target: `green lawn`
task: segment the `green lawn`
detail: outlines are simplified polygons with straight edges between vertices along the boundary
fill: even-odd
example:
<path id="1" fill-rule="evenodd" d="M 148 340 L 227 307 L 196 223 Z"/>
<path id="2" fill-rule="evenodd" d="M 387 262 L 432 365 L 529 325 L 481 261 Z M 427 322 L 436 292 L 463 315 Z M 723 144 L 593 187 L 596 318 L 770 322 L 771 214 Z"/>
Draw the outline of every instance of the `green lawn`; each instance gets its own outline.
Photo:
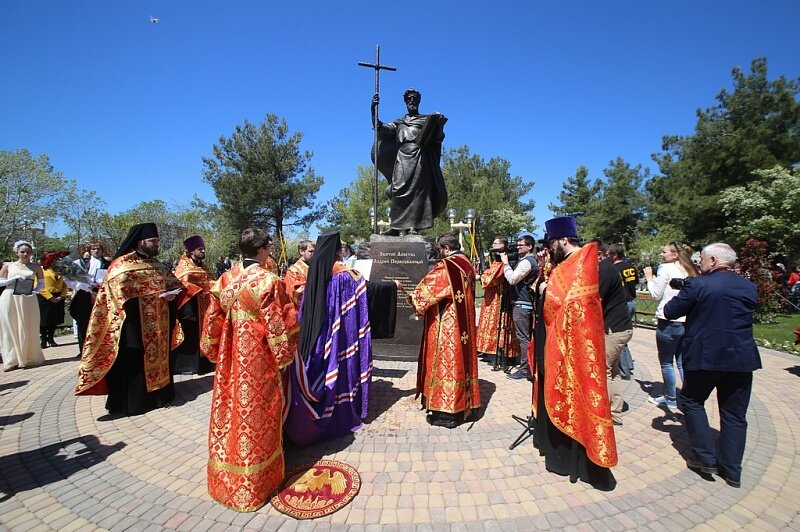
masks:
<path id="1" fill-rule="evenodd" d="M 795 336 L 794 331 L 800 323 L 800 314 L 789 315 L 781 313 L 778 317 L 778 322 L 774 324 L 754 324 L 754 336 L 759 345 L 782 351 L 800 355 L 800 346 L 794 345 Z M 637 311 L 654 312 L 658 304 L 648 294 L 639 292 L 637 296 Z M 648 315 L 637 314 L 637 324 L 646 325 L 655 325 L 655 318 Z"/>
<path id="2" fill-rule="evenodd" d="M 794 345 L 795 337 L 794 331 L 800 323 L 800 314 L 782 314 L 778 316 L 778 322 L 774 324 L 754 324 L 754 335 L 757 341 L 760 345 L 782 351 L 800 355 L 800 346 Z"/>
<path id="3" fill-rule="evenodd" d="M 778 323 L 772 324 L 754 324 L 754 335 L 758 344 L 762 346 L 789 353 L 800 355 L 800 346 L 794 344 L 795 337 L 794 330 L 800 323 L 800 314 L 780 314 L 778 318 Z M 653 327 L 657 324 L 654 315 L 658 303 L 647 294 L 640 291 L 637 295 L 637 308 L 636 325 Z M 476 288 L 476 306 L 480 307 L 481 302 L 478 298 L 483 298 L 483 289 L 478 282 Z M 653 314 L 641 314 L 641 312 L 651 313 Z"/>

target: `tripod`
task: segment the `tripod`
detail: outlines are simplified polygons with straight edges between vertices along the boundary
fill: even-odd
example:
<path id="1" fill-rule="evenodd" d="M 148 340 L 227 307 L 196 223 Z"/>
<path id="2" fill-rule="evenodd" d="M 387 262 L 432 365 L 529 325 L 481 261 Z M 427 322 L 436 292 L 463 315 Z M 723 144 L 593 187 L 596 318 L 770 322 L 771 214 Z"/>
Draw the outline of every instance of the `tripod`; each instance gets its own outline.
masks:
<path id="1" fill-rule="evenodd" d="M 514 420 L 524 427 L 523 431 L 520 434 L 509 447 L 509 450 L 512 450 L 534 434 L 535 428 L 535 418 L 533 412 L 525 418 L 515 415 L 511 415 Z M 541 310 L 538 290 L 534 289 L 532 291 L 534 307 L 534 323 L 538 323 L 541 318 L 539 314 Z M 535 355 L 529 361 L 529 370 L 532 377 L 534 377 L 537 367 Z M 534 345 L 535 339 L 532 335 L 529 347 Z M 534 387 L 538 385 L 538 381 L 534 378 Z M 536 393 L 536 389 L 532 389 L 532 396 Z M 527 353 L 520 353 L 520 356 L 527 356 Z"/>
<path id="2" fill-rule="evenodd" d="M 509 447 L 509 450 L 512 450 L 534 434 L 535 426 L 535 420 L 533 415 L 529 415 L 526 420 L 519 416 L 513 415 L 510 417 L 524 427 L 523 431 L 514 441 Z"/>
<path id="3" fill-rule="evenodd" d="M 497 347 L 495 359 L 492 370 L 508 373 L 510 369 L 508 365 L 508 351 L 513 342 L 512 333 L 512 319 L 513 299 L 511 296 L 511 287 L 504 279 L 503 284 L 503 289 L 500 296 L 500 309 L 497 330 Z"/>

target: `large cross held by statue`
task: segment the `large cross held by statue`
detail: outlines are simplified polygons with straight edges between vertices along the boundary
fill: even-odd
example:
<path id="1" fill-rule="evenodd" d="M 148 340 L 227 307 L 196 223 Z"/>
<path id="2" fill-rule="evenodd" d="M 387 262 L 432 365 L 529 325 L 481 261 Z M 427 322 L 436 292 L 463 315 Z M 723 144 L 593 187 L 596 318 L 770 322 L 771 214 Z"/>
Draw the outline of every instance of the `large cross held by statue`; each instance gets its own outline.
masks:
<path id="1" fill-rule="evenodd" d="M 380 79 L 380 70 L 397 71 L 395 67 L 380 65 L 380 44 L 376 46 L 376 56 L 374 64 L 363 62 L 358 62 L 358 65 L 374 69 L 375 77 L 375 95 L 379 95 Z M 373 223 L 373 233 L 378 234 L 378 227 L 377 223 L 379 214 L 378 211 L 378 183 L 379 179 L 378 158 L 376 153 L 374 167 L 373 200 L 374 216 L 372 221 Z M 377 147 L 378 142 L 378 106 L 375 104 L 374 111 L 373 122 L 376 126 L 374 129 L 374 141 L 373 145 Z"/>

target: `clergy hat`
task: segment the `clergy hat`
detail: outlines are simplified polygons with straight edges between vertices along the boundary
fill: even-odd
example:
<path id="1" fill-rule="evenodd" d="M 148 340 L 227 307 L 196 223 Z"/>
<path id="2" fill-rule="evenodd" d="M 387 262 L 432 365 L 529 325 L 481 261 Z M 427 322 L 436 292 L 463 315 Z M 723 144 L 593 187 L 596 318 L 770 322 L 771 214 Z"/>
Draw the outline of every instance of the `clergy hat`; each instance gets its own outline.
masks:
<path id="1" fill-rule="evenodd" d="M 115 259 L 134 250 L 136 247 L 139 241 L 151 238 L 159 237 L 158 230 L 155 223 L 148 222 L 135 225 L 131 227 L 128 234 L 121 244 L 113 258 Z"/>
<path id="2" fill-rule="evenodd" d="M 569 238 L 578 238 L 577 223 L 574 217 L 570 216 L 562 216 L 545 221 L 545 238 L 548 240 L 552 240 L 566 237 Z"/>
<path id="3" fill-rule="evenodd" d="M 322 329 L 323 324 L 327 318 L 327 290 L 333 267 L 336 261 L 336 254 L 341 248 L 340 232 L 331 232 L 319 236 L 316 242 L 315 251 L 309 268 L 300 311 L 300 333 L 298 349 L 303 360 L 307 360 L 313 351 Z"/>
<path id="4" fill-rule="evenodd" d="M 199 248 L 205 248 L 205 244 L 203 238 L 198 235 L 194 235 L 184 240 L 183 243 L 187 252 L 191 252 Z"/>

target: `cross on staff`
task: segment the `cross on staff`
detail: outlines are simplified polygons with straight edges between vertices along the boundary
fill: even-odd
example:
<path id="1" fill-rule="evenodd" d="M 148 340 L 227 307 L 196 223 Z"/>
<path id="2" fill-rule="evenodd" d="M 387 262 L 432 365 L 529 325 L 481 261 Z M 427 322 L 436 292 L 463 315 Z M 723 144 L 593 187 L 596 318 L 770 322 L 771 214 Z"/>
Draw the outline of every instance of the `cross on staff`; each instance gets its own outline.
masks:
<path id="1" fill-rule="evenodd" d="M 373 233 L 378 234 L 378 228 L 377 222 L 378 218 L 378 182 L 379 178 L 377 144 L 378 146 L 378 103 L 374 108 L 373 124 L 375 124 L 374 131 L 374 141 L 373 146 L 376 151 L 374 159 L 373 203 L 375 215 L 373 219 Z M 363 62 L 358 62 L 359 66 L 369 67 L 374 69 L 375 77 L 375 95 L 379 95 L 380 79 L 380 70 L 397 71 L 395 67 L 386 66 L 380 64 L 380 44 L 376 45 L 376 56 L 374 64 Z"/>

